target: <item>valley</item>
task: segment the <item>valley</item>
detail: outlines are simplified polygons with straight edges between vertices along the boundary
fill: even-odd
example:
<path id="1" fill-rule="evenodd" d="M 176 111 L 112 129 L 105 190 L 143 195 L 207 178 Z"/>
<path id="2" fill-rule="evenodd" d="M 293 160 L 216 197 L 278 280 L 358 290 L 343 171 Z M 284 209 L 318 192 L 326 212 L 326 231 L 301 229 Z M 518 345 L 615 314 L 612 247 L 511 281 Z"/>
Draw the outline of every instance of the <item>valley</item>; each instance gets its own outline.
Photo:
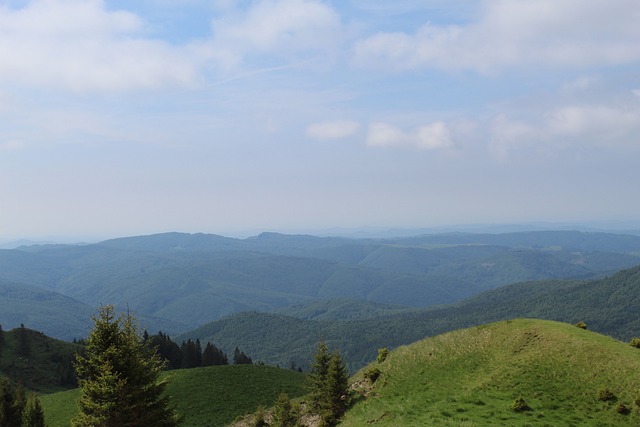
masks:
<path id="1" fill-rule="evenodd" d="M 622 424 L 615 424 L 617 414 L 608 404 L 590 403 L 589 393 L 575 389 L 587 379 L 569 381 L 571 368 L 558 355 L 557 375 L 564 383 L 552 384 L 541 372 L 538 378 L 529 377 L 525 366 L 545 366 L 537 344 L 573 355 L 588 347 L 592 353 L 614 351 L 622 369 L 635 369 L 640 353 L 623 343 L 640 335 L 640 237 L 634 235 L 556 231 L 495 234 L 450 234 L 380 239 L 331 238 L 267 233 L 243 240 L 213 235 L 174 233 L 116 239 L 88 245 L 39 245 L 0 250 L 0 321 L 5 339 L 0 354 L 0 372 L 40 393 L 50 426 L 68 425 L 79 395 L 69 374 L 73 353 L 82 346 L 72 342 L 86 338 L 96 307 L 106 302 L 135 315 L 141 327 L 152 335 L 160 331 L 177 342 L 211 342 L 229 355 L 239 346 L 256 365 L 220 366 L 168 371 L 177 409 L 188 415 L 185 426 L 226 425 L 261 406 L 269 408 L 284 388 L 291 398 L 303 398 L 305 375 L 289 368 L 308 372 L 318 341 L 339 350 L 353 379 L 353 405 L 344 418 L 344 425 L 436 425 L 462 423 L 473 425 L 555 425 L 635 425 L 635 409 Z M 456 361 L 477 370 L 458 373 L 452 366 L 445 369 L 454 391 L 437 382 L 423 391 L 414 390 L 417 385 L 437 381 L 434 372 L 410 364 L 435 352 L 461 353 Z M 611 366 L 597 368 L 620 387 L 619 400 L 634 409 L 633 375 L 625 380 Z M 509 409 L 515 389 L 534 409 L 521 415 Z M 27 333 L 33 357 L 18 357 L 19 337 Z M 381 371 L 380 379 L 361 390 L 357 389 L 373 366 Z M 533 334 L 541 339 L 525 350 L 508 347 Z M 389 361 L 377 366 L 375 360 L 379 348 L 393 349 Z M 409 393 L 429 402 L 429 417 L 409 399 Z M 499 341 L 478 345 L 480 330 Z M 587 354 L 571 362 L 579 367 L 589 362 Z M 586 322 L 586 333 L 572 324 Z M 549 392 L 559 401 L 544 400 Z M 433 364 L 439 369 L 454 361 Z M 520 386 L 508 382 L 517 376 Z M 472 347 L 476 353 L 461 354 Z M 593 379 L 587 387 L 598 388 Z"/>

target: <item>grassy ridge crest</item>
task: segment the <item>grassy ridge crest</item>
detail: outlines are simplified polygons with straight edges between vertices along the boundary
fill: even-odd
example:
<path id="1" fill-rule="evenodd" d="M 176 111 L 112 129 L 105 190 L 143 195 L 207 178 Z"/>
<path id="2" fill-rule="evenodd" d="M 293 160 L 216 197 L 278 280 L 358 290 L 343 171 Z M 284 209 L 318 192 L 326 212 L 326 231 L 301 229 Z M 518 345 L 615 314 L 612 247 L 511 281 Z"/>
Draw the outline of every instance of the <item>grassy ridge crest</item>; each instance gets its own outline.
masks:
<path id="1" fill-rule="evenodd" d="M 360 381 L 367 370 L 377 367 L 382 373 L 367 397 L 357 402 L 347 414 L 342 425 L 347 426 L 478 426 L 640 426 L 640 408 L 634 403 L 640 396 L 640 350 L 612 338 L 581 329 L 569 324 L 543 320 L 517 319 L 460 330 L 430 338 L 393 350 L 385 362 L 368 366 L 354 377 Z M 523 398 L 531 410 L 519 412 L 511 408 L 517 398 Z M 598 400 L 598 392 L 605 388 L 613 392 L 615 399 L 606 402 Z M 621 403 L 631 410 L 624 416 L 616 410 Z"/>

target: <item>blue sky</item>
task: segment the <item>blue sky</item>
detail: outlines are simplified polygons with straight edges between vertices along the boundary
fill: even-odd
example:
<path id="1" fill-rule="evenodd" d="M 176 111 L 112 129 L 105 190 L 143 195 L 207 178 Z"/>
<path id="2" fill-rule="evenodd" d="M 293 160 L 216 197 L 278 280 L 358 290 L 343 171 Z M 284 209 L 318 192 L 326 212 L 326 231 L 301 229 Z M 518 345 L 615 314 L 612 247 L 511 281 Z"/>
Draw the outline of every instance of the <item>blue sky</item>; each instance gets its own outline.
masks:
<path id="1" fill-rule="evenodd" d="M 0 1 L 0 239 L 52 236 L 105 237 L 177 230 L 229 234 L 250 230 L 300 231 L 342 227 L 423 227 L 477 223 L 640 221 L 640 34 L 640 3 L 635 0 L 471 0 L 456 2 L 441 0 L 270 0 L 258 1 L 142 0 L 134 1 L 64 0 Z"/>

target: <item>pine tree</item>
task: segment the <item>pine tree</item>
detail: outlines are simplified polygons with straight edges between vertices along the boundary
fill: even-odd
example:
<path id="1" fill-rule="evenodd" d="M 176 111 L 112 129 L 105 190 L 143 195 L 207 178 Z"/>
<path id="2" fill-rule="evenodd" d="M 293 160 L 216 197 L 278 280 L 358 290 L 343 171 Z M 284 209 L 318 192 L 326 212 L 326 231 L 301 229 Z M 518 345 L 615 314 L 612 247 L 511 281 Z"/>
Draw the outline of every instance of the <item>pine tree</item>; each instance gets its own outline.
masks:
<path id="1" fill-rule="evenodd" d="M 203 352 L 202 361 L 202 366 L 207 366 L 228 365 L 228 358 L 226 354 L 221 350 L 214 345 L 209 342 L 208 341 Z"/>
<path id="2" fill-rule="evenodd" d="M 35 395 L 31 395 L 28 399 L 25 406 L 22 416 L 22 427 L 45 427 L 44 412 L 39 399 Z"/>
<path id="3" fill-rule="evenodd" d="M 314 362 L 307 376 L 307 387 L 310 399 L 310 405 L 312 410 L 318 412 L 322 411 L 323 402 L 325 402 L 326 388 L 325 386 L 327 377 L 330 357 L 327 346 L 324 342 L 320 342 L 317 346 L 314 356 Z"/>
<path id="4" fill-rule="evenodd" d="M 346 409 L 348 393 L 348 374 L 344 363 L 338 351 L 330 354 L 326 345 L 324 342 L 319 342 L 314 358 L 314 362 L 307 377 L 307 386 L 310 397 L 310 405 L 312 410 L 321 415 L 322 425 L 327 426 L 331 426 L 335 425 Z"/>
<path id="5" fill-rule="evenodd" d="M 158 354 L 166 363 L 166 369 L 180 369 L 182 362 L 182 352 L 179 346 L 171 340 L 169 336 L 160 331 L 157 335 L 151 336 L 149 338 L 149 342 L 151 347 L 156 349 Z"/>
<path id="6" fill-rule="evenodd" d="M 179 423 L 173 410 L 169 405 L 168 397 L 163 394 L 167 383 L 158 379 L 163 367 L 163 363 L 141 338 L 137 325 L 130 314 L 121 314 L 116 318 L 114 307 L 109 305 L 100 307 L 97 316 L 93 316 L 94 327 L 88 338 L 84 354 L 76 356 L 75 367 L 82 393 L 79 403 L 79 413 L 72 421 L 72 426 L 113 427 L 174 426 Z"/>
<path id="7" fill-rule="evenodd" d="M 335 351 L 331 356 L 329 363 L 326 383 L 328 399 L 326 403 L 328 415 L 329 424 L 333 425 L 344 413 L 347 406 L 348 390 L 349 386 L 348 381 L 348 372 L 339 352 Z"/>
<path id="8" fill-rule="evenodd" d="M 249 364 L 253 364 L 252 359 L 243 352 L 242 352 L 237 346 L 234 351 L 234 364 L 236 365 Z"/>
<path id="9" fill-rule="evenodd" d="M 19 427 L 21 423 L 21 414 L 16 412 L 14 403 L 15 395 L 15 391 L 11 383 L 8 378 L 2 377 L 0 380 L 0 426 L 7 427 L 14 426 Z"/>
<path id="10" fill-rule="evenodd" d="M 21 323 L 20 328 L 16 329 L 17 333 L 18 345 L 17 352 L 19 356 L 24 357 L 30 357 L 30 347 L 29 343 L 28 332 L 23 323 L 22 325 Z"/>
<path id="11" fill-rule="evenodd" d="M 23 384 L 19 383 L 14 392 L 13 403 L 13 411 L 16 422 L 22 423 L 22 415 L 25 408 L 27 402 L 27 398 L 25 390 Z"/>
<path id="12" fill-rule="evenodd" d="M 288 396 L 285 392 L 281 392 L 276 400 L 273 417 L 273 427 L 295 427 L 298 423 L 298 415 L 294 409 Z"/>

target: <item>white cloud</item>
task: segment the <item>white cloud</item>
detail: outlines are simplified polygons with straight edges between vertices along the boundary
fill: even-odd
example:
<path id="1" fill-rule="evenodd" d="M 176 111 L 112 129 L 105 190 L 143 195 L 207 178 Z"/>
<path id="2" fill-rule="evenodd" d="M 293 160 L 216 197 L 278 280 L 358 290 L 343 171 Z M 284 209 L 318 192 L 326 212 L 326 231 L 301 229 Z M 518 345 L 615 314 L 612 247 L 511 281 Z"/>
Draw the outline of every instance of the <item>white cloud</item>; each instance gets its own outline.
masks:
<path id="1" fill-rule="evenodd" d="M 567 149 L 575 149 L 577 153 L 582 149 L 588 149 L 592 147 L 636 149 L 640 148 L 640 106 L 634 106 L 618 104 L 571 104 L 540 111 L 536 119 L 513 119 L 503 113 L 496 116 L 489 125 L 490 138 L 489 149 L 497 159 L 505 160 L 513 154 L 526 152 L 533 148 L 539 153 L 543 152 L 547 154 L 554 153 Z"/>
<path id="2" fill-rule="evenodd" d="M 346 120 L 339 120 L 337 121 L 329 121 L 313 124 L 308 127 L 306 132 L 307 136 L 318 140 L 337 139 L 341 139 L 346 138 L 355 134 L 358 132 L 361 126 L 359 122 Z"/>
<path id="3" fill-rule="evenodd" d="M 196 51 L 187 46 L 177 47 L 144 36 L 145 25 L 137 15 L 122 11 L 108 11 L 102 0 L 32 0 L 21 9 L 0 8 L 0 80 L 65 88 L 78 91 L 97 90 L 120 90 L 194 84 L 197 78 L 199 58 Z"/>
<path id="4" fill-rule="evenodd" d="M 587 2 L 580 0 L 539 0 L 532 2 L 517 0 L 486 0 L 483 12 L 475 23 L 464 26 L 449 25 L 445 26 L 426 24 L 413 34 L 405 33 L 379 33 L 360 41 L 355 45 L 354 62 L 359 65 L 402 70 L 431 67 L 449 69 L 472 69 L 484 72 L 490 72 L 508 67 L 534 65 L 569 67 L 628 64 L 640 60 L 640 3 L 634 0 L 619 0 L 614 3 L 604 0 L 595 0 Z"/>
<path id="5" fill-rule="evenodd" d="M 368 130 L 367 139 L 367 145 L 374 147 L 403 147 L 427 150 L 450 148 L 454 145 L 450 129 L 442 122 L 437 122 L 419 127 L 409 133 L 394 126 L 385 123 L 377 122 L 370 125 Z"/>
<path id="6" fill-rule="evenodd" d="M 295 53 L 328 52 L 335 48 L 341 32 L 340 16 L 330 7 L 320 1 L 312 0 L 264 0 L 253 4 L 248 9 L 226 14 L 213 20 L 213 39 L 211 45 L 211 55 L 226 66 L 231 67 L 241 64 L 247 54 L 273 54 L 285 56 Z"/>
<path id="7" fill-rule="evenodd" d="M 573 136 L 595 138 L 601 138 L 603 143 L 636 132 L 640 132 L 640 108 L 631 109 L 605 105 L 570 105 L 554 109 L 548 115 L 546 121 L 546 127 L 551 134 L 561 136 Z M 636 143 L 640 143 L 639 139 Z"/>

